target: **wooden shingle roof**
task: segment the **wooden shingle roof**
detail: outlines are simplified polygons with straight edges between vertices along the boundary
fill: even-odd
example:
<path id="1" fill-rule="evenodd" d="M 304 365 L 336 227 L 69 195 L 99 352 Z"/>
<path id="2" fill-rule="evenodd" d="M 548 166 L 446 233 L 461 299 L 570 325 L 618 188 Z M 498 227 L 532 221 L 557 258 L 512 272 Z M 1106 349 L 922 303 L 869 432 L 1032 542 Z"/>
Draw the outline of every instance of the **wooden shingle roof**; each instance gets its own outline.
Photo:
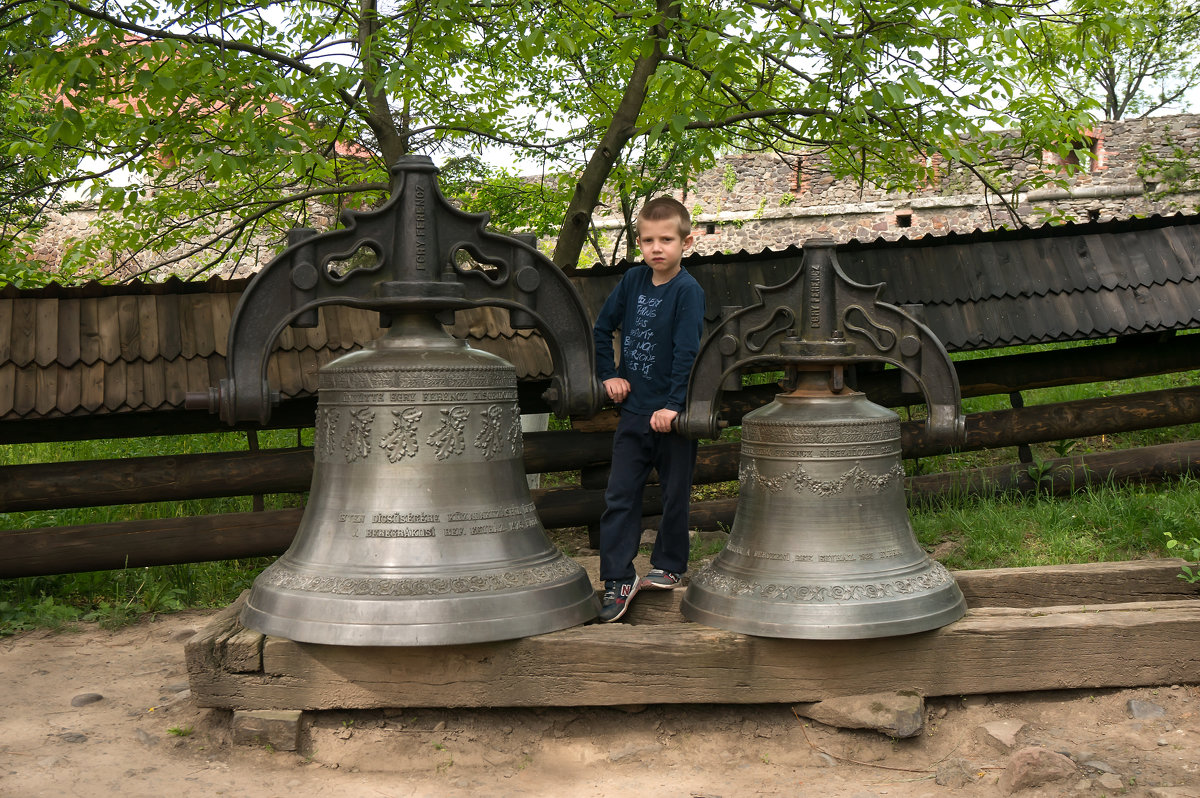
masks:
<path id="1" fill-rule="evenodd" d="M 887 282 L 882 296 L 891 303 L 922 303 L 926 321 L 950 352 L 1046 342 L 1095 339 L 1200 327 L 1200 216 L 1182 216 L 1051 226 L 1034 230 L 1002 231 L 901 241 L 886 249 L 859 244 L 839 249 L 838 259 L 849 276 L 862 282 Z"/>
<path id="2" fill-rule="evenodd" d="M 1178 216 L 941 236 L 899 241 L 852 242 L 838 247 L 838 260 L 848 276 L 861 283 L 887 283 L 880 298 L 894 304 L 921 303 L 926 322 L 950 352 L 1032 343 L 1094 339 L 1200 327 L 1200 216 Z M 0 420 L 44 419 L 180 409 L 186 392 L 203 392 L 225 376 L 225 350 L 231 314 L 247 281 L 213 281 L 62 288 L 18 291 L 10 286 L 0 291 Z M 284 330 L 270 359 L 268 378 L 286 399 L 315 394 L 318 368 L 340 355 L 359 347 L 380 334 L 375 313 L 338 306 L 322 307 L 317 328 Z M 777 285 L 795 273 L 803 260 L 801 248 L 687 258 L 684 263 L 706 290 L 706 320 L 716 322 L 724 305 L 747 305 L 756 301 L 753 285 Z M 544 340 L 534 331 L 513 331 L 504 310 L 485 308 L 458 313 L 452 334 L 513 363 L 521 380 L 543 380 L 551 377 L 552 364 Z M 627 265 L 573 271 L 569 273 L 593 319 Z"/>
<path id="3" fill-rule="evenodd" d="M 915 240 L 852 242 L 837 247 L 837 258 L 848 277 L 863 284 L 885 283 L 880 299 L 893 304 L 922 304 L 925 321 L 949 351 L 966 351 L 1022 344 L 1095 339 L 1200 327 L 1200 216 L 1163 217 L 924 237 Z M 716 322 L 724 305 L 746 306 L 757 301 L 753 285 L 779 285 L 801 266 L 803 252 L 798 246 L 783 250 L 684 258 L 684 265 L 706 290 L 706 320 Z M 593 317 L 628 265 L 623 263 L 609 269 L 575 270 L 571 275 Z"/>
<path id="4" fill-rule="evenodd" d="M 196 284 L 175 280 L 160 284 L 102 285 L 22 291 L 9 287 L 0 292 L 0 421 L 7 420 L 178 409 L 188 392 L 202 392 L 225 376 L 225 357 L 230 318 L 247 281 L 212 280 Z M 318 327 L 304 329 L 288 328 L 281 334 L 268 364 L 268 379 L 287 399 L 316 393 L 318 369 L 325 363 L 381 335 L 376 313 L 339 306 L 321 308 Z M 451 333 L 514 363 L 523 378 L 549 378 L 552 366 L 547 348 L 536 332 L 511 330 L 506 311 L 489 308 L 460 312 Z"/>

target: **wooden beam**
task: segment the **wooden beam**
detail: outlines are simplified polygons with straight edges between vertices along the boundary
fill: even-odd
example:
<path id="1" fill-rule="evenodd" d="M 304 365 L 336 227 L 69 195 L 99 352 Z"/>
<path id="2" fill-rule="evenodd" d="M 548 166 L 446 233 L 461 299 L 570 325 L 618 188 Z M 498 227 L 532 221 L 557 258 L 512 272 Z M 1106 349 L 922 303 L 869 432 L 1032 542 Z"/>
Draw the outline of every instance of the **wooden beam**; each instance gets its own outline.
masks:
<path id="1" fill-rule="evenodd" d="M 7 578 L 266 556 L 282 553 L 291 543 L 303 512 L 295 509 L 252 513 L 236 513 L 98 524 L 0 531 L 0 549 L 6 553 L 0 560 L 0 578 Z"/>
<path id="2" fill-rule="evenodd" d="M 1179 577 L 1184 560 L 1175 557 L 1151 560 L 969 570 L 952 572 L 970 608 L 1004 607 L 1011 608 L 1031 608 L 1043 606 L 1071 605 L 1083 607 L 1121 602 L 1175 601 L 1200 598 L 1196 588 Z M 685 590 L 640 595 L 621 622 L 635 624 L 662 624 L 683 621 L 679 608 Z M 690 576 L 684 575 L 685 585 Z"/>
<path id="3" fill-rule="evenodd" d="M 1200 347 L 1187 335 L 1172 336 L 1165 339 L 1157 335 L 1148 335 L 1109 344 L 1064 347 L 1046 351 L 1011 355 L 1002 354 L 954 362 L 962 397 L 975 397 L 1094 382 L 1123 380 L 1138 377 L 1200 369 Z M 900 375 L 896 369 L 872 370 L 859 368 L 856 381 L 857 387 L 877 403 L 889 407 L 924 403 L 921 394 L 905 394 L 900 391 Z"/>
<path id="4" fill-rule="evenodd" d="M 26 529 L 0 530 L 0 549 L 9 553 L 0 560 L 0 578 L 7 578 L 277 555 L 283 553 L 292 541 L 304 511 L 299 509 L 262 512 L 213 514 L 200 516 Z M 575 526 L 597 521 L 604 509 L 603 490 L 567 489 L 532 490 L 532 497 L 543 525 L 548 528 Z M 646 516 L 662 510 L 658 486 L 646 486 L 642 503 Z"/>
<path id="5" fill-rule="evenodd" d="M 1178 652 L 1200 650 L 1200 599 L 1103 605 L 971 609 L 963 619 L 933 632 L 887 638 L 845 641 L 806 641 L 747 636 L 690 623 L 589 625 L 519 640 L 484 644 L 419 648 L 353 647 L 303 644 L 273 637 L 263 639 L 261 673 L 234 673 L 205 665 L 222 660 L 211 635 L 199 635 L 187 644 L 191 693 L 199 706 L 232 709 L 320 709 L 406 707 L 599 706 L 621 704 L 755 703 L 817 701 L 839 696 L 908 689 L 930 696 L 1039 690 L 1143 686 L 1200 681 L 1200 660 Z M 221 635 L 232 636 L 227 620 Z"/>
<path id="6" fill-rule="evenodd" d="M 1113 381 L 1200 368 L 1200 348 L 1189 334 L 1163 340 L 1157 336 L 1125 342 L 1058 349 L 1044 352 L 988 357 L 954 363 L 964 398 L 1100 381 Z M 169 409 L 164 411 L 120 413 L 0 421 L 1 436 L 6 443 L 26 443 L 229 431 L 217 417 L 204 411 Z M 899 374 L 895 369 L 877 372 L 859 371 L 858 386 L 875 402 L 888 407 L 923 403 L 922 396 L 901 394 Z M 312 428 L 316 396 L 291 398 L 274 410 L 266 428 Z M 723 415 L 736 425 L 744 414 L 770 401 L 777 389 L 772 386 L 758 386 L 749 390 L 725 394 Z M 547 412 L 542 396 L 548 381 L 522 381 L 517 384 L 522 412 Z M 611 430 L 607 414 L 600 415 L 597 423 L 581 422 L 580 429 Z M 256 426 L 243 424 L 233 429 L 247 429 Z"/>
<path id="7" fill-rule="evenodd" d="M 952 495 L 991 495 L 1007 492 L 1027 493 L 1044 492 L 1056 495 L 1066 495 L 1087 486 L 1109 483 L 1158 482 L 1183 476 L 1200 474 L 1200 441 L 1184 442 L 1051 459 L 1032 466 L 1028 464 L 1014 464 L 913 477 L 906 480 L 909 502 L 936 500 Z"/>
<path id="8" fill-rule="evenodd" d="M 94 413 L 75 416 L 20 419 L 0 422 L 0 438 L 6 443 L 30 443 L 212 433 L 256 429 L 312 428 L 314 424 L 316 396 L 287 400 L 274 410 L 268 424 L 243 423 L 230 427 L 208 411 L 176 408 L 145 412 Z"/>
<path id="9" fill-rule="evenodd" d="M 0 531 L 0 549 L 10 553 L 0 561 L 0 578 L 227 559 L 278 554 L 286 550 L 300 521 L 300 509 L 259 513 L 227 514 L 147 521 Z M 1200 472 L 1200 440 L 1047 461 L 1041 465 L 1043 480 L 1034 480 L 1025 464 L 908 478 L 909 500 L 929 501 L 953 494 L 1043 490 L 1062 495 L 1089 484 L 1132 481 L 1154 481 Z M 603 490 L 565 488 L 534 491 L 532 499 L 546 528 L 577 526 L 597 521 L 603 509 Z M 730 498 L 692 504 L 690 522 L 694 528 L 731 528 L 736 513 L 736 499 Z M 657 486 L 647 487 L 642 508 L 648 527 L 661 508 Z"/>
<path id="10" fill-rule="evenodd" d="M 1200 476 L 1200 440 L 1045 460 L 1037 465 L 1013 464 L 924 475 L 906 478 L 906 494 L 909 502 L 936 502 L 951 496 L 968 495 L 992 495 L 1008 492 L 1027 494 L 1040 492 L 1063 496 L 1088 486 L 1137 482 L 1154 483 L 1187 476 Z M 691 503 L 689 524 L 696 529 L 731 528 L 736 514 L 737 498 L 724 498 Z M 736 478 L 734 462 L 714 465 Z M 647 517 L 646 525 L 653 528 L 657 519 Z"/>
<path id="11" fill-rule="evenodd" d="M 306 448 L 97 461 L 0 467 L 0 512 L 7 512 L 130 503 L 306 491 L 311 483 L 313 464 L 312 450 Z M 1190 387 L 968 415 L 964 451 L 1175 425 L 1200 421 L 1200 388 Z M 525 434 L 524 463 L 527 474 L 580 469 L 609 462 L 612 435 L 608 432 L 571 430 Z M 736 480 L 740 448 L 738 443 L 720 443 L 701 446 L 694 475 L 695 485 Z M 904 457 L 921 457 L 944 451 L 945 446 L 928 442 L 922 422 L 905 422 L 900 425 Z M 592 508 L 573 517 L 557 515 L 547 525 L 568 526 L 586 522 Z"/>
<path id="12" fill-rule="evenodd" d="M 313 468 L 312 448 L 290 448 L 242 452 L 232 452 L 38 464 L 0 467 L 0 512 L 8 512 L 222 497 L 236 495 L 300 492 L 308 490 Z"/>
<path id="13" fill-rule="evenodd" d="M 1156 391 L 1095 398 L 970 414 L 966 418 L 966 440 L 956 451 L 968 451 L 1079 438 L 1200 422 L 1200 387 L 1184 387 Z M 902 427 L 902 449 L 906 458 L 924 457 L 949 451 L 947 447 L 929 440 L 922 422 L 903 422 Z"/>
<path id="14" fill-rule="evenodd" d="M 276 493 L 301 493 L 309 490 L 313 469 L 313 457 L 311 447 L 249 451 L 23 465 L 0 467 L 0 512 L 10 512 Z M 593 463 L 607 463 L 611 454 L 611 433 L 535 432 L 525 434 L 524 461 L 527 474 L 579 469 Z"/>

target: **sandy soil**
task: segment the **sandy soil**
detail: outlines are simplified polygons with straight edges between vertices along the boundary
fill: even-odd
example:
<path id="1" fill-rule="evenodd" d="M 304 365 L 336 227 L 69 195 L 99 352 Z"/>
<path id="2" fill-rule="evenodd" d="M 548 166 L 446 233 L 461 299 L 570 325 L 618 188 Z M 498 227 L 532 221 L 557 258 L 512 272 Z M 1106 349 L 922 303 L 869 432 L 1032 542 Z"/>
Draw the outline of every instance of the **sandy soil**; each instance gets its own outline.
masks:
<path id="1" fill-rule="evenodd" d="M 1125 690 L 936 698 L 927 700 L 925 730 L 918 738 L 894 741 L 875 732 L 842 730 L 799 719 L 788 706 L 669 706 L 535 710 L 403 710 L 313 713 L 307 716 L 301 751 L 287 752 L 231 744 L 228 713 L 197 708 L 185 688 L 184 641 L 203 626 L 209 613 L 188 612 L 151 619 L 115 632 L 88 626 L 57 633 L 40 631 L 0 640 L 0 795 L 11 796 L 383 796 L 604 795 L 641 794 L 719 798 L 766 795 L 877 796 L 1006 795 L 998 783 L 1011 754 L 984 733 L 984 725 L 1003 718 L 1023 721 L 1016 747 L 1037 743 L 1069 755 L 1078 771 L 1065 780 L 1022 791 L 1019 795 L 1200 797 L 1200 687 L 1183 685 Z M 1164 709 L 1161 718 L 1134 720 L 1127 711 L 1130 699 L 1146 700 Z M 103 698 L 75 707 L 88 692 Z"/>

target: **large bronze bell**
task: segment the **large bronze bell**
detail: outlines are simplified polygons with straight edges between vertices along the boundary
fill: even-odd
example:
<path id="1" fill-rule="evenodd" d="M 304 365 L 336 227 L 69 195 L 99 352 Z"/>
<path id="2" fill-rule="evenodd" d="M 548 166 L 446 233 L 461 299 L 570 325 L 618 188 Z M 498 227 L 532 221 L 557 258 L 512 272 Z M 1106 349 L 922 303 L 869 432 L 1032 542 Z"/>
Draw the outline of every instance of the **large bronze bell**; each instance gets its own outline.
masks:
<path id="1" fill-rule="evenodd" d="M 701 623 L 743 633 L 775 637 L 833 639 L 891 636 L 929 630 L 957 620 L 966 611 L 963 595 L 947 570 L 921 550 L 908 521 L 901 462 L 899 416 L 855 391 L 830 392 L 819 375 L 806 375 L 808 384 L 743 417 L 738 505 L 728 544 L 710 565 L 692 578 L 681 608 L 685 617 Z"/>
<path id="2" fill-rule="evenodd" d="M 247 628 L 304 642 L 343 645 L 441 645 L 480 642 L 536 635 L 594 619 L 599 605 L 585 571 L 551 545 L 534 509 L 524 470 L 515 369 L 507 362 L 452 338 L 442 329 L 456 311 L 490 305 L 506 308 L 513 328 L 538 328 L 556 367 L 543 400 L 558 415 L 591 415 L 600 406 L 600 387 L 594 376 L 591 331 L 580 298 L 564 274 L 530 242 L 485 230 L 487 217 L 458 211 L 441 196 L 429 158 L 409 155 L 392 167 L 393 195 L 378 211 L 344 213 L 344 228 L 321 234 L 305 230 L 248 285 L 234 314 L 227 349 L 228 378 L 188 404 L 219 412 L 228 423 L 268 420 L 273 394 L 265 376 L 270 346 L 286 326 L 315 326 L 321 305 L 340 304 L 378 311 L 388 334 L 361 350 L 336 359 L 320 370 L 312 487 L 306 511 L 290 549 L 256 579 L 241 618 Z M 363 267 L 340 271 L 330 264 L 359 258 L 365 249 L 374 254 Z"/>
<path id="3" fill-rule="evenodd" d="M 857 285 L 839 269 L 832 240 L 806 241 L 802 267 L 782 285 L 758 288 L 759 302 L 748 307 L 725 307 L 722 320 L 702 345 L 690 377 L 688 405 L 677 426 L 693 438 L 719 435 L 720 393 L 741 390 L 741 373 L 750 363 L 769 362 L 786 369 L 794 389 L 742 418 L 738 506 L 727 546 L 709 566 L 692 578 L 680 608 L 687 619 L 747 634 L 790 638 L 838 639 L 892 636 L 929 630 L 957 620 L 965 611 L 964 597 L 948 571 L 921 550 L 909 523 L 905 501 L 898 416 L 847 386 L 846 376 L 855 364 L 879 360 L 896 365 L 902 392 L 923 391 L 927 401 L 926 435 L 951 447 L 961 441 L 964 427 L 955 368 L 940 343 L 912 312 L 878 301 L 879 286 Z"/>
<path id="4" fill-rule="evenodd" d="M 290 549 L 256 579 L 240 619 L 249 629 L 301 641 L 347 645 L 435 645 L 485 641 L 535 635 L 582 623 L 596 616 L 596 597 L 584 570 L 550 543 L 535 511 L 522 465 L 522 442 L 515 373 L 510 363 L 453 339 L 428 315 L 399 318 L 387 335 L 361 351 L 346 355 L 321 368 L 312 489 L 302 522 Z"/>

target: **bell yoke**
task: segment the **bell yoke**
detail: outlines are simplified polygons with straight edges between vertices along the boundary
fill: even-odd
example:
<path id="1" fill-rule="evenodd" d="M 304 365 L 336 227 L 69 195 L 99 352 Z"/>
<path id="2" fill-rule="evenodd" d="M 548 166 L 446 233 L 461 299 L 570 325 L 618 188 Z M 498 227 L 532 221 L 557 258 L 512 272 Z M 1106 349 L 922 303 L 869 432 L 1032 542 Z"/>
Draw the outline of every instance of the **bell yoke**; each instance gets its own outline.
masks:
<path id="1" fill-rule="evenodd" d="M 312 489 L 292 547 L 256 579 L 240 619 L 255 631 L 315 644 L 404 646 L 473 643 L 543 634 L 594 619 L 599 605 L 585 571 L 553 546 L 539 521 L 525 480 L 515 369 L 503 359 L 473 349 L 443 331 L 455 311 L 490 305 L 507 309 L 514 329 L 538 328 L 554 361 L 554 377 L 543 399 L 559 416 L 591 416 L 604 396 L 595 375 L 591 325 L 579 295 L 561 270 L 525 241 L 485 230 L 487 215 L 465 214 L 443 199 L 430 158 L 409 155 L 392 167 L 393 195 L 378 211 L 344 213 L 345 228 L 334 232 L 293 231 L 287 248 L 251 281 L 233 315 L 227 350 L 228 378 L 188 404 L 207 407 L 229 423 L 268 420 L 274 398 L 264 374 L 272 343 L 287 326 L 313 327 L 322 305 L 340 304 L 379 312 L 386 335 L 320 369 Z M 951 444 L 962 439 L 963 426 L 956 373 L 939 341 L 909 313 L 877 301 L 878 289 L 851 282 L 837 266 L 832 241 L 808 241 L 800 271 L 780 287 L 758 287 L 760 303 L 729 309 L 703 343 L 690 376 L 688 402 L 675 427 L 690 437 L 717 437 L 720 394 L 741 388 L 741 372 L 752 363 L 775 362 L 787 369 L 792 389 L 743 419 L 739 504 L 728 546 L 690 582 L 681 610 L 688 619 L 747 634 L 802 638 L 876 637 L 928 630 L 952 622 L 966 611 L 961 593 L 946 569 L 929 559 L 915 542 L 904 505 L 898 417 L 846 386 L 845 367 L 871 360 L 896 364 L 929 400 L 928 432 Z M 374 252 L 374 264 L 339 275 L 329 264 L 351 258 L 364 247 Z M 458 253 L 468 253 L 475 263 L 460 266 Z"/>

